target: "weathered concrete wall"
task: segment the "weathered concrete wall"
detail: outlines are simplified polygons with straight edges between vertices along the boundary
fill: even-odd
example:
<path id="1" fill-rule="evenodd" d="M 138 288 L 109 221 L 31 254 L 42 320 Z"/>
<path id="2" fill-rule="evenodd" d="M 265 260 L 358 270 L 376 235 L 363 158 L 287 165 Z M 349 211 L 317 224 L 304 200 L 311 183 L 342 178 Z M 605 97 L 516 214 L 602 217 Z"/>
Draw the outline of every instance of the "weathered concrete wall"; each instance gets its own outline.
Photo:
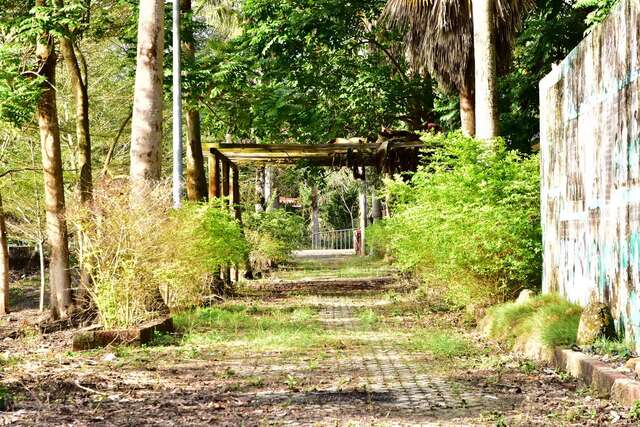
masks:
<path id="1" fill-rule="evenodd" d="M 559 292 L 573 301 L 584 305 L 594 298 L 611 306 L 617 326 L 640 346 L 640 130 L 639 118 L 640 36 L 640 8 L 637 0 L 621 0 L 608 19 L 589 35 L 564 61 L 542 80 L 540 85 L 541 121 L 542 212 L 544 235 L 544 265 L 543 288 L 545 292 Z"/>

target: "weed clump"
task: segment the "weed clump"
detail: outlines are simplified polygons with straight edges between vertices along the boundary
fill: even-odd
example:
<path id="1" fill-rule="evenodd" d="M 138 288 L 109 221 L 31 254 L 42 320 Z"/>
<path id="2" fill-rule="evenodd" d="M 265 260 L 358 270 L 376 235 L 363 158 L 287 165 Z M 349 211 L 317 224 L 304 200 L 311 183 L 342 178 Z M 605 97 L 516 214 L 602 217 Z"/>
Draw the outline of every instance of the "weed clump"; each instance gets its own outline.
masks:
<path id="1" fill-rule="evenodd" d="M 544 346 L 551 348 L 557 346 L 569 346 L 576 343 L 578 327 L 582 310 L 580 306 L 571 303 L 554 294 L 547 294 L 534 297 L 523 303 L 512 302 L 499 305 L 491 308 L 485 321 L 485 331 L 492 338 L 505 342 L 511 346 L 515 345 L 516 341 L 530 337 L 537 337 Z"/>

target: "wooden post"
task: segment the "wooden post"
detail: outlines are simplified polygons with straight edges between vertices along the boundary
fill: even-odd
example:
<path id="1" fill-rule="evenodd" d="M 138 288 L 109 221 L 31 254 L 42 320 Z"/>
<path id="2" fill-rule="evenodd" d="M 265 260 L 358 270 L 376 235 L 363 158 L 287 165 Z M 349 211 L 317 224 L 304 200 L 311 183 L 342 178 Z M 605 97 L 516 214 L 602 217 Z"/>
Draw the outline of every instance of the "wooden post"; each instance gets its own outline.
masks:
<path id="1" fill-rule="evenodd" d="M 236 219 L 241 222 L 242 219 L 241 212 L 240 187 L 239 189 L 239 172 L 238 167 L 235 163 L 231 165 L 232 175 L 232 205 L 234 209 Z"/>
<path id="2" fill-rule="evenodd" d="M 226 198 L 230 197 L 230 162 L 225 158 L 221 158 L 222 178 L 222 197 Z"/>
<path id="3" fill-rule="evenodd" d="M 220 160 L 222 172 L 222 197 L 229 198 L 230 196 L 230 170 L 231 164 L 227 158 L 221 156 Z M 227 285 L 231 285 L 231 270 L 230 266 L 223 269 L 223 280 Z"/>
<path id="4" fill-rule="evenodd" d="M 218 156 L 212 153 L 208 155 L 209 181 L 208 191 L 209 201 L 212 201 L 216 198 L 220 198 L 220 166 Z"/>
<path id="5" fill-rule="evenodd" d="M 367 189 L 366 185 L 366 181 L 363 180 L 360 187 L 359 192 L 359 227 L 361 231 L 361 245 L 360 249 L 361 253 L 359 255 L 363 256 L 366 255 L 365 238 L 365 232 L 367 225 L 368 212 L 367 205 L 367 198 L 366 193 Z"/>

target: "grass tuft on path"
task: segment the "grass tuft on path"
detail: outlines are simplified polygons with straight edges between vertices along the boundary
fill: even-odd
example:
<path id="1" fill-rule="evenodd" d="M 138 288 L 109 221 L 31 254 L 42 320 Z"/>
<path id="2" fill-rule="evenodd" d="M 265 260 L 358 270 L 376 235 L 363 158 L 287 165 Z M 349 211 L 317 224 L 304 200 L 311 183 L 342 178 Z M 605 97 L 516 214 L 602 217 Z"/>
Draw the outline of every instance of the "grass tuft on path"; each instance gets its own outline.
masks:
<path id="1" fill-rule="evenodd" d="M 471 356 L 477 354 L 478 350 L 472 342 L 464 335 L 453 330 L 423 330 L 418 332 L 410 339 L 408 344 L 409 350 L 428 353 L 437 359 L 449 359 L 455 357 Z"/>

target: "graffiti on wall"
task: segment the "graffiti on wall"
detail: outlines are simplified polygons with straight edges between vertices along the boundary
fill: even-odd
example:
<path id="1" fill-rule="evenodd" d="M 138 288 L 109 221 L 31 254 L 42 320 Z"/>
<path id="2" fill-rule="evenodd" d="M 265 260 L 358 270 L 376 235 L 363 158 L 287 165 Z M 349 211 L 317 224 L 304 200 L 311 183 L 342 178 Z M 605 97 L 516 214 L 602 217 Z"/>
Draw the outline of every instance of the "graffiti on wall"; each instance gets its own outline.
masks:
<path id="1" fill-rule="evenodd" d="M 570 300 L 584 305 L 593 300 L 605 302 L 611 307 L 618 329 L 640 346 L 640 99 L 640 0 L 622 0 L 605 21 L 582 41 L 540 84 L 541 156 L 541 190 L 544 254 L 543 288 L 544 292 L 559 292 Z"/>

